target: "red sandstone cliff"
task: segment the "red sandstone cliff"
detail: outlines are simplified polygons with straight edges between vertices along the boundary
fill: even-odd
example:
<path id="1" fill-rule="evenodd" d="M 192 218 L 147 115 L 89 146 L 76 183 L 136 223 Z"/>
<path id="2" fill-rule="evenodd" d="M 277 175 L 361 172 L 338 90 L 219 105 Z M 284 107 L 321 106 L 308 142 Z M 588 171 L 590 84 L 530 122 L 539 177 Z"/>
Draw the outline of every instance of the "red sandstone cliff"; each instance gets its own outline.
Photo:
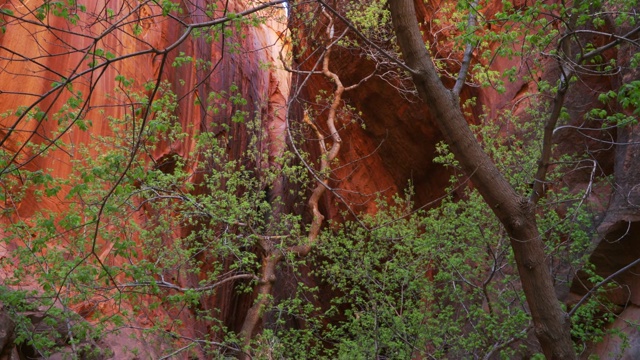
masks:
<path id="1" fill-rule="evenodd" d="M 161 146 L 145 150 L 147 163 L 170 167 L 174 158 L 181 158 L 195 169 L 198 160 L 190 157 L 195 145 L 194 133 L 209 132 L 226 145 L 230 158 L 237 158 L 249 145 L 247 126 L 231 121 L 231 115 L 238 110 L 260 117 L 264 139 L 258 145 L 273 158 L 280 157 L 286 143 L 284 118 L 290 85 L 289 74 L 271 64 L 277 64 L 282 48 L 286 53 L 284 15 L 283 8 L 267 8 L 257 15 L 267 17 L 267 21 L 255 26 L 243 25 L 232 30 L 221 39 L 207 40 L 206 36 L 194 37 L 184 36 L 195 29 L 189 26 L 253 8 L 255 4 L 237 0 L 207 15 L 209 1 L 195 1 L 182 4 L 175 17 L 162 16 L 162 9 L 154 2 L 122 1 L 101 1 L 47 8 L 43 21 L 37 16 L 44 3 L 3 1 L 0 5 L 8 15 L 4 17 L 5 32 L 0 36 L 0 109 L 11 114 L 2 116 L 1 144 L 6 151 L 3 176 L 13 177 L 22 168 L 29 171 L 40 171 L 54 178 L 70 178 L 74 172 L 74 162 L 82 162 L 83 157 L 100 157 L 101 148 L 90 144 L 113 134 L 109 121 L 137 114 L 147 115 L 148 108 L 132 99 L 127 94 L 157 95 L 152 84 L 168 81 L 178 100 L 175 113 L 178 124 L 188 136 L 175 141 L 163 140 Z M 6 225 L 23 220 L 28 221 L 36 213 L 50 211 L 63 215 L 70 203 L 64 198 L 69 188 L 63 188 L 57 197 L 41 199 L 28 193 L 24 196 L 4 198 L 2 223 Z M 238 331 L 252 297 L 236 295 L 231 282 L 206 301 L 208 307 L 219 311 L 221 323 Z M 145 327 L 164 317 L 183 322 L 178 331 L 184 336 L 194 338 L 209 331 L 205 323 L 195 321 L 191 312 L 168 309 L 143 310 L 134 326 Z M 159 358 L 162 347 L 152 339 L 147 342 L 134 330 L 125 330 L 118 336 L 109 336 L 105 341 L 117 358 L 127 358 L 134 347 L 151 358 Z M 247 104 L 235 106 L 226 98 L 221 98 L 218 105 L 227 102 L 216 114 L 207 111 L 204 98 L 210 93 L 228 91 L 233 84 Z M 113 254 L 114 243 L 97 236 L 93 253 L 108 265 L 124 261 Z M 75 96 L 81 105 L 79 118 L 90 126 L 78 128 L 75 118 L 56 121 L 56 114 Z M 12 249 L 23 245 L 21 239 L 14 239 L 2 251 L 2 257 L 8 261 L 5 268 L 12 271 Z M 16 112 L 21 107 L 46 113 L 48 120 L 36 121 Z M 95 310 L 94 298 L 84 304 L 78 304 L 76 309 L 88 319 Z M 189 60 L 182 66 L 171 65 L 183 54 L 210 62 L 209 67 Z M 180 286 L 197 285 L 198 276 L 183 276 L 177 280 Z M 132 121 L 120 136 L 135 137 L 136 128 Z M 30 278 L 25 277 L 21 288 L 35 287 Z M 3 192 L 19 191 L 19 183 L 9 189 L 4 181 Z M 60 135 L 58 126 L 66 120 L 69 128 Z M 84 145 L 89 145 L 89 153 L 74 152 Z M 148 221 L 143 213 L 136 216 L 138 221 Z M 132 331 L 139 340 L 126 340 Z M 55 11 L 71 14 L 71 21 Z M 26 143 L 38 144 L 45 148 L 31 148 Z M 56 145 L 57 136 L 64 146 Z M 205 35 L 214 33 L 205 29 Z"/>

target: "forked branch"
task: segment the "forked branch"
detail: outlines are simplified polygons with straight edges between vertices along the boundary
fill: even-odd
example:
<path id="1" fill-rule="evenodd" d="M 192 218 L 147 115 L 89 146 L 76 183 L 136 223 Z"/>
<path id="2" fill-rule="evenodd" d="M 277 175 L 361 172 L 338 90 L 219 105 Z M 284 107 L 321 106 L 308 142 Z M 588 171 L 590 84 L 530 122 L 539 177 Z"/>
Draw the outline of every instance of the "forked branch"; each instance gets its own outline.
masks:
<path id="1" fill-rule="evenodd" d="M 551 111 L 545 123 L 543 135 L 541 153 L 533 183 L 533 187 L 529 199 L 530 204 L 536 204 L 544 194 L 546 178 L 552 153 L 552 138 L 563 108 L 566 94 L 569 88 L 572 79 L 576 74 L 575 66 L 579 66 L 589 60 L 624 41 L 629 39 L 640 31 L 640 27 L 635 28 L 622 36 L 611 35 L 614 40 L 598 48 L 578 56 L 574 63 L 571 57 L 569 40 L 574 33 L 573 31 L 566 34 L 559 40 L 559 52 L 560 56 L 558 59 L 560 74 L 557 91 L 552 103 Z"/>
<path id="2" fill-rule="evenodd" d="M 312 213 L 312 221 L 306 240 L 303 244 L 292 246 L 286 249 L 288 253 L 301 257 L 307 256 L 317 241 L 325 216 L 319 211 L 319 201 L 329 186 L 329 175 L 331 171 L 331 163 L 336 159 L 341 147 L 342 140 L 336 127 L 337 115 L 342 103 L 342 96 L 344 92 L 355 88 L 363 82 L 347 87 L 344 86 L 339 76 L 330 70 L 330 62 L 331 50 L 341 37 L 345 35 L 347 30 L 336 36 L 333 17 L 323 8 L 322 13 L 329 20 L 325 31 L 328 44 L 322 58 L 322 68 L 320 72 L 335 85 L 326 121 L 326 127 L 329 132 L 330 145 L 325 143 L 325 138 L 305 110 L 303 121 L 312 128 L 319 142 L 320 150 L 320 169 L 314 174 L 317 183 L 311 194 L 308 203 Z M 271 293 L 276 277 L 276 268 L 285 255 L 285 251 L 269 237 L 261 237 L 259 243 L 264 252 L 257 290 L 257 300 L 249 310 L 242 327 L 240 334 L 243 340 L 243 348 L 245 352 L 242 359 L 250 359 L 249 350 L 252 336 L 271 298 Z M 308 75 L 319 73 L 313 69 Z M 370 74 L 365 80 L 374 75 Z"/>

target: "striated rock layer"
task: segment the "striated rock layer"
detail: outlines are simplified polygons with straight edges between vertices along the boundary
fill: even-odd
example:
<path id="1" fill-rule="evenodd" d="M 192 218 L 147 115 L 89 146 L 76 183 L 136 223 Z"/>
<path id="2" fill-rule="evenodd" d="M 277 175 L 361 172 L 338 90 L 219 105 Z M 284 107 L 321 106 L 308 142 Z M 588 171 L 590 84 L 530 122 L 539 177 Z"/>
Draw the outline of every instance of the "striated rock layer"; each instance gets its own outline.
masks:
<path id="1" fill-rule="evenodd" d="M 2 1 L 0 5 L 10 16 L 4 16 L 5 31 L 0 37 L 0 112 L 9 114 L 1 119 L 0 142 L 14 161 L 3 168 L 3 173 L 14 174 L 16 168 L 42 172 L 55 178 L 63 179 L 72 177 L 74 164 L 86 157 L 96 158 L 101 155 L 95 149 L 85 153 L 73 152 L 76 147 L 97 142 L 104 136 L 113 136 L 112 120 L 145 112 L 145 107 L 135 103 L 130 94 L 155 95 L 147 84 L 168 81 L 177 97 L 176 120 L 187 135 L 185 139 L 164 140 L 160 146 L 146 150 L 148 164 L 171 170 L 176 159 L 181 159 L 195 170 L 199 159 L 189 159 L 195 146 L 194 133 L 209 132 L 225 145 L 232 160 L 248 149 L 251 133 L 245 124 L 231 121 L 232 115 L 239 110 L 260 120 L 260 130 L 264 135 L 257 145 L 273 159 L 282 155 L 286 145 L 285 118 L 290 86 L 290 74 L 276 66 L 281 52 L 286 51 L 284 10 L 280 7 L 269 8 L 255 14 L 268 20 L 255 25 L 230 26 L 221 38 L 185 36 L 190 25 L 224 17 L 228 13 L 238 13 L 257 6 L 249 1 L 220 2 L 216 4 L 203 0 L 184 2 L 176 16 L 162 16 L 162 8 L 153 2 L 109 1 L 82 2 L 85 8 L 64 5 L 55 11 L 50 7 L 43 21 L 38 18 L 43 2 Z M 57 197 L 39 198 L 32 193 L 4 201 L 2 222 L 6 225 L 28 219 L 37 213 L 51 211 L 56 214 L 64 214 L 69 204 L 64 198 L 69 188 L 63 188 Z M 221 286 L 216 295 L 204 300 L 204 310 L 215 311 L 222 325 L 239 332 L 246 311 L 253 301 L 251 295 L 238 295 L 230 282 Z M 175 309 L 168 305 L 166 309 L 142 309 L 135 327 L 144 328 L 165 317 L 182 322 L 177 328 L 166 328 L 188 338 L 198 338 L 210 332 L 210 323 L 197 321 L 190 310 Z M 128 358 L 132 349 L 142 352 L 145 357 L 159 358 L 163 346 L 151 339 L 146 343 L 138 333 L 139 340 L 128 339 L 136 330 L 125 329 L 118 336 L 110 335 L 104 341 L 116 358 Z M 61 136 L 57 131 L 62 120 L 56 121 L 56 114 L 75 96 L 83 104 L 81 110 L 86 127 L 71 123 Z M 93 253 L 108 265 L 116 265 L 124 260 L 114 255 L 114 242 L 98 238 Z M 209 93 L 228 92 L 233 86 L 246 103 L 234 104 L 225 97 L 214 104 L 206 99 Z M 11 251 L 23 244 L 20 238 L 1 248 L 6 270 L 12 270 Z M 198 287 L 199 276 L 182 274 L 174 281 L 181 287 Z M 47 121 L 34 121 L 16 111 L 21 107 L 47 114 Z M 96 304 L 92 300 L 85 304 L 78 304 L 75 310 L 89 320 Z M 135 137 L 135 124 L 125 125 L 124 137 Z M 212 62 L 208 67 L 190 60 L 185 61 L 184 56 Z M 24 278 L 21 288 L 38 288 L 29 278 Z M 46 146 L 46 153 L 24 145 L 28 143 Z M 57 135 L 67 145 L 63 148 L 53 144 Z M 148 220 L 142 212 L 135 220 L 143 223 Z M 215 114 L 206 108 L 216 104 L 219 109 Z M 203 34 L 221 33 L 221 28 L 216 28 Z M 264 165 L 255 163 L 246 166 L 257 169 Z M 59 82 L 66 83 L 61 87 L 54 87 Z M 4 187 L 4 192 L 17 190 Z"/>

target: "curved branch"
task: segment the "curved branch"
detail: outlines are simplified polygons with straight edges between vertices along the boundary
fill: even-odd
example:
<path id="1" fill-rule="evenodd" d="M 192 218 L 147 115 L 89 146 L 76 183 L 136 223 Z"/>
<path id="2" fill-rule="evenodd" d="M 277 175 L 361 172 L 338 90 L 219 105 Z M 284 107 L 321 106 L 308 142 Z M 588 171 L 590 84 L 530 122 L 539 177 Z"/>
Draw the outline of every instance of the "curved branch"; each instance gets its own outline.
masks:
<path id="1" fill-rule="evenodd" d="M 208 291 L 220 286 L 225 283 L 232 281 L 244 279 L 249 279 L 258 280 L 258 277 L 253 274 L 239 274 L 232 276 L 228 277 L 210 285 L 195 288 L 189 287 L 181 287 L 175 284 L 167 282 L 164 279 L 159 281 L 148 281 L 128 283 L 119 285 L 120 288 L 137 287 L 155 285 L 159 287 L 165 288 L 178 291 L 183 293 L 189 291 L 201 292 Z"/>
<path id="2" fill-rule="evenodd" d="M 318 202 L 328 187 L 328 174 L 331 170 L 331 163 L 337 156 L 340 150 L 342 140 L 339 135 L 335 125 L 337 111 L 341 104 L 342 98 L 345 88 L 338 75 L 329 69 L 331 51 L 334 44 L 333 35 L 334 20 L 323 7 L 322 12 L 329 21 L 326 32 L 328 39 L 333 42 L 327 47 L 323 60 L 322 71 L 324 76 L 332 80 L 336 87 L 333 94 L 333 99 L 330 106 L 326 122 L 332 141 L 331 145 L 328 149 L 318 130 L 309 118 L 305 111 L 304 121 L 314 128 L 319 140 L 321 153 L 319 174 L 321 179 L 313 190 L 308 202 L 313 214 L 313 218 L 307 239 L 307 244 L 299 245 L 289 248 L 290 251 L 299 256 L 304 256 L 308 254 L 316 240 L 324 220 L 324 216 L 319 210 L 319 206 Z"/>

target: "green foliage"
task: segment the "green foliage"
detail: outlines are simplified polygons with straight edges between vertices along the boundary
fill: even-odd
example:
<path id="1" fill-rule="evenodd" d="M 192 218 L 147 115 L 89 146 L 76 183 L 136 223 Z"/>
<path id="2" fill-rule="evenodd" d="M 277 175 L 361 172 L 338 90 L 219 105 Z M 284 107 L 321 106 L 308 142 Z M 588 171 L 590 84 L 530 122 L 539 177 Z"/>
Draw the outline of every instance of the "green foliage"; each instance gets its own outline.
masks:
<path id="1" fill-rule="evenodd" d="M 414 211 L 410 192 L 406 197 L 380 201 L 378 214 L 361 219 L 366 228 L 359 223 L 347 223 L 336 231 L 325 233 L 311 264 L 315 274 L 335 295 L 328 310 L 311 306 L 318 290 L 299 286 L 298 297 L 281 303 L 276 309 L 284 321 L 273 333 L 263 334 L 278 355 L 280 347 L 287 358 L 310 358 L 367 359 L 379 357 L 410 359 L 419 356 L 432 356 L 438 358 L 463 358 L 498 353 L 508 357 L 518 353 L 506 345 L 525 336 L 530 320 L 524 309 L 524 300 L 521 292 L 512 286 L 516 278 L 510 264 L 510 248 L 505 233 L 489 215 L 489 210 L 476 192 L 468 192 L 468 199 L 456 201 L 448 196 L 438 207 L 428 211 Z M 288 317 L 302 318 L 307 325 L 304 330 L 292 331 L 283 326 Z M 324 317 L 329 325 L 321 326 Z"/>
<path id="2" fill-rule="evenodd" d="M 622 107 L 625 109 L 631 109 L 634 115 L 640 115 L 640 80 L 636 80 L 622 85 L 617 95 L 617 99 Z"/>
<path id="3" fill-rule="evenodd" d="M 116 88 L 114 96 L 125 96 L 131 103 L 121 118 L 107 118 L 112 134 L 95 137 L 90 144 L 74 144 L 71 174 L 58 178 L 42 170 L 32 172 L 20 170 L 21 187 L 7 188 L 13 175 L 4 176 L 5 196 L 18 203 L 28 191 L 35 201 L 63 201 L 66 208 L 62 214 L 51 211 L 36 212 L 29 220 L 17 220 L 5 229 L 3 241 L 8 244 L 19 244 L 13 255 L 19 265 L 5 282 L 11 288 L 3 293 L 2 302 L 13 309 L 21 329 L 17 341 L 48 355 L 67 343 L 55 340 L 69 334 L 35 333 L 29 319 L 20 314 L 30 309 L 48 308 L 49 317 L 63 323 L 69 319 L 78 324 L 67 331 L 78 341 L 102 336 L 106 330 L 124 326 L 131 320 L 154 308 L 179 309 L 185 306 L 193 311 L 201 321 L 208 321 L 224 332 L 214 313 L 199 310 L 203 301 L 216 293 L 219 282 L 232 275 L 245 276 L 235 285 L 238 292 L 252 291 L 259 264 L 254 248 L 259 234 L 278 233 L 297 238 L 302 230 L 300 217 L 287 215 L 277 218 L 282 222 L 272 223 L 273 206 L 279 204 L 278 199 L 267 200 L 266 186 L 282 174 L 287 174 L 292 184 L 304 178 L 299 167 L 292 166 L 290 153 L 273 161 L 278 166 L 255 168 L 256 160 L 267 164 L 267 157 L 254 146 L 237 158 L 232 158 L 227 149 L 228 138 L 221 138 L 212 133 L 198 133 L 193 139 L 193 152 L 182 155 L 176 152 L 156 160 L 150 156 L 160 145 L 164 148 L 186 141 L 188 135 L 176 116 L 178 100 L 169 83 L 161 83 L 151 104 L 145 93 L 134 90 L 143 86 L 119 74 L 114 80 Z M 264 141 L 260 130 L 241 108 L 247 104 L 235 85 L 218 97 L 234 110 L 228 124 L 244 123 L 254 144 Z M 91 126 L 91 122 L 72 110 L 83 105 L 69 101 L 54 117 L 63 133 L 74 122 L 84 131 Z M 77 320 L 69 309 L 97 302 L 120 308 L 117 316 L 109 315 L 109 308 L 95 307 L 92 311 L 93 327 Z M 179 320 L 159 319 L 149 330 L 154 334 L 163 334 L 165 326 L 179 326 Z M 21 291 L 13 286 L 24 283 L 26 274 L 30 274 L 40 291 Z M 40 109 L 33 109 L 33 121 L 42 121 Z M 56 145 L 61 148 L 71 147 L 60 140 Z M 146 105 L 152 115 L 144 118 Z M 194 276 L 199 278 L 194 283 L 186 280 Z M 192 285 L 184 287 L 175 284 L 186 282 Z"/>
<path id="4" fill-rule="evenodd" d="M 509 111 L 503 111 L 491 120 L 487 119 L 477 126 L 471 126 L 484 149 L 514 188 L 520 193 L 526 194 L 534 178 L 537 162 L 540 157 L 540 141 L 544 124 L 544 113 L 532 109 L 528 121 L 524 122 Z"/>
<path id="5" fill-rule="evenodd" d="M 595 295 L 575 312 L 572 318 L 572 325 L 571 332 L 573 337 L 578 339 L 577 343 L 585 348 L 590 342 L 595 343 L 601 342 L 608 331 L 604 328 L 615 319 L 613 306 L 605 297 L 606 289 L 601 287 Z M 594 265 L 587 264 L 581 269 L 584 273 L 589 274 L 589 282 L 595 284 L 603 280 L 602 276 L 597 276 Z"/>
<path id="6" fill-rule="evenodd" d="M 351 2 L 347 4 L 347 18 L 364 34 L 370 37 L 382 29 L 388 29 L 391 24 L 391 17 L 385 0 L 377 0 L 379 1 L 361 2 Z"/>
<path id="7" fill-rule="evenodd" d="M 161 7 L 162 11 L 162 16 L 166 16 L 170 14 L 171 13 L 175 13 L 179 14 L 182 13 L 182 9 L 179 2 L 175 2 L 170 0 L 162 0 L 158 2 Z"/>
<path id="8" fill-rule="evenodd" d="M 10 18 L 14 16 L 14 12 L 12 10 L 3 8 L 1 9 L 0 10 L 0 34 L 2 34 L 6 33 L 6 26 L 7 18 Z"/>
<path id="9" fill-rule="evenodd" d="M 460 174 L 453 176 L 449 194 L 432 210 L 414 210 L 410 191 L 404 198 L 380 199 L 377 214 L 361 218 L 362 223 L 349 222 L 324 234 L 311 264 L 317 277 L 336 294 L 328 309 L 291 306 L 315 297 L 318 290 L 300 286 L 298 297 L 280 304 L 277 311 L 305 321 L 305 329 L 293 332 L 283 325 L 266 334 L 269 344 L 287 349 L 287 354 L 297 358 L 382 358 L 407 359 L 422 356 L 441 358 L 466 358 L 499 355 L 504 358 L 531 355 L 530 350 L 513 345 L 526 338 L 531 327 L 531 322 L 519 284 L 508 236 L 477 192 L 458 183 L 464 177 Z M 539 224 L 551 255 L 560 261 L 554 273 L 560 279 L 568 274 L 561 271 L 568 264 L 575 271 L 585 264 L 593 233 L 593 212 L 581 196 L 563 188 L 550 186 L 539 208 Z M 487 151 L 518 190 L 526 193 L 533 178 L 539 155 L 537 143 L 543 119 L 535 120 L 536 113 L 532 113 L 533 121 L 522 123 L 509 112 L 504 112 L 493 125 L 476 126 L 477 135 Z M 613 318 L 609 315 L 599 318 L 588 311 L 599 303 L 595 300 L 573 320 L 577 323 L 574 335 L 581 344 L 602 338 L 604 325 Z M 578 158 L 565 157 L 552 169 L 548 184 L 560 182 L 570 167 L 582 161 Z M 456 170 L 458 165 L 445 145 L 440 144 L 438 161 Z M 323 318 L 331 325 L 319 326 Z"/>
<path id="10" fill-rule="evenodd" d="M 617 91 L 611 90 L 599 94 L 598 100 L 606 106 L 605 108 L 592 108 L 585 117 L 588 119 L 600 122 L 603 129 L 619 126 L 635 125 L 638 122 L 637 117 L 640 112 L 640 81 L 633 81 L 623 84 Z M 614 105 L 616 102 L 619 106 L 619 109 Z"/>
<path id="11" fill-rule="evenodd" d="M 65 19 L 72 25 L 76 25 L 80 18 L 77 12 L 78 10 L 82 11 L 87 9 L 82 5 L 78 6 L 76 0 L 57 1 L 47 0 L 37 7 L 34 14 L 38 20 L 43 21 L 45 20 L 47 16 L 51 15 Z"/>

